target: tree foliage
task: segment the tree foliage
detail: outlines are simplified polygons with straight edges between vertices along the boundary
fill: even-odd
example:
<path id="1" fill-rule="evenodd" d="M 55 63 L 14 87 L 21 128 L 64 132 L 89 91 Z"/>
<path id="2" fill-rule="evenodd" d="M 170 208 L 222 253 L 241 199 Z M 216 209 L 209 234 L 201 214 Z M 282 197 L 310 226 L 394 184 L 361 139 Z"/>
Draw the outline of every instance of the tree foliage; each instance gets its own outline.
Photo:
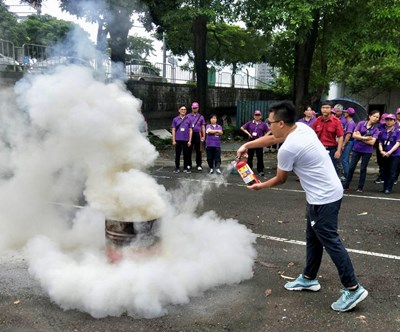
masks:
<path id="1" fill-rule="evenodd" d="M 193 56 L 194 62 L 194 66 L 197 78 L 196 97 L 205 111 L 207 112 L 207 60 L 208 26 L 215 23 L 228 22 L 233 19 L 232 12 L 234 0 L 200 0 L 194 1 L 174 0 L 161 2 L 154 0 L 144 0 L 148 8 L 149 16 L 145 17 L 144 23 L 149 27 L 154 23 L 157 27 L 157 31 L 161 33 L 165 32 L 171 43 L 176 42 L 173 48 L 179 55 L 187 50 L 187 45 L 191 43 L 189 51 Z M 182 43 L 178 42 L 181 37 Z"/>
<path id="2" fill-rule="evenodd" d="M 17 19 L 13 14 L 9 12 L 3 1 L 0 1 L 0 39 L 8 40 L 17 45 L 22 45 L 25 37 L 25 33 L 19 24 L 18 25 Z"/>
<path id="3" fill-rule="evenodd" d="M 26 34 L 25 38 L 25 42 L 28 43 L 42 45 L 47 45 L 51 46 L 63 41 L 72 29 L 79 29 L 83 31 L 81 27 L 73 23 L 62 20 L 57 19 L 49 15 L 31 15 L 20 23 L 20 27 L 25 30 Z"/>
<path id="4" fill-rule="evenodd" d="M 154 55 L 155 50 L 153 46 L 153 41 L 148 38 L 136 35 L 132 36 L 128 36 L 127 40 L 126 61 L 137 60 L 145 61 L 150 55 Z"/>
<path id="5" fill-rule="evenodd" d="M 398 29 L 400 12 L 398 0 L 316 0 L 302 1 L 290 0 L 261 2 L 254 0 L 248 0 L 239 4 L 240 18 L 249 26 L 266 32 L 273 32 L 273 40 L 267 52 L 268 62 L 280 69 L 281 74 L 290 80 L 293 99 L 297 106 L 319 99 L 322 94 L 327 92 L 330 82 L 334 80 L 344 82 L 353 92 L 362 90 L 380 81 L 385 83 L 380 87 L 385 88 L 389 85 L 397 84 L 390 72 L 395 69 L 393 59 L 398 55 L 400 38 Z M 372 72 L 384 76 L 384 80 L 375 79 L 373 84 L 370 80 Z M 359 75 L 365 75 L 365 79 L 361 79 L 356 83 L 355 77 Z"/>
<path id="6" fill-rule="evenodd" d="M 73 23 L 57 19 L 49 15 L 30 15 L 24 20 L 20 22 L 17 21 L 16 16 L 9 12 L 2 2 L 0 2 L 0 38 L 13 42 L 15 46 L 21 46 L 26 43 L 51 46 L 63 41 L 68 34 L 73 29 L 78 29 L 82 33 L 88 35 L 81 27 Z"/>

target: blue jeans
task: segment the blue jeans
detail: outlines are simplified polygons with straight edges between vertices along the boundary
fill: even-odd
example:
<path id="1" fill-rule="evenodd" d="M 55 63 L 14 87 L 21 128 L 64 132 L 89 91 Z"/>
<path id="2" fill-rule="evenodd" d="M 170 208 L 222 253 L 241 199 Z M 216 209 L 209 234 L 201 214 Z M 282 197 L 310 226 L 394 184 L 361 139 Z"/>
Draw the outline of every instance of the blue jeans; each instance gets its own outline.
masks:
<path id="1" fill-rule="evenodd" d="M 348 175 L 345 182 L 342 186 L 346 189 L 348 188 L 352 180 L 355 169 L 360 159 L 361 159 L 360 174 L 359 181 L 357 189 L 358 189 L 362 190 L 364 186 L 366 177 L 367 169 L 368 164 L 371 157 L 372 153 L 364 153 L 353 151 L 352 152 L 352 153 L 349 171 Z"/>
<path id="2" fill-rule="evenodd" d="M 350 166 L 350 155 L 354 142 L 355 141 L 349 140 L 341 154 L 341 161 L 343 168 L 344 177 L 347 178 L 349 172 Z"/>
<path id="3" fill-rule="evenodd" d="M 341 199 L 335 202 L 322 205 L 313 205 L 307 204 L 307 225 L 306 236 L 307 242 L 306 246 L 307 250 L 307 257 L 306 266 L 303 274 L 313 279 L 316 278 L 321 264 L 324 247 L 337 268 L 342 285 L 347 288 L 358 284 L 355 275 L 352 263 L 348 253 L 341 241 L 337 232 L 338 226 L 338 215 L 341 204 Z"/>

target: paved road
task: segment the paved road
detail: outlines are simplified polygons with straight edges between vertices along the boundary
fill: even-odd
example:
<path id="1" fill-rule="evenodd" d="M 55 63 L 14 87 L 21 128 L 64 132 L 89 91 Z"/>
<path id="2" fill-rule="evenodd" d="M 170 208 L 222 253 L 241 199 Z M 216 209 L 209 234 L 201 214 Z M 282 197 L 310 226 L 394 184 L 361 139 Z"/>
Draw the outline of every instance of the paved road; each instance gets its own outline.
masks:
<path id="1" fill-rule="evenodd" d="M 378 186 L 373 183 L 374 175 L 368 175 L 365 194 L 357 194 L 352 191 L 344 196 L 340 220 L 340 235 L 350 253 L 360 282 L 369 290 L 370 296 L 353 311 L 346 313 L 336 313 L 330 309 L 330 304 L 338 298 L 341 286 L 332 262 L 325 254 L 319 274 L 322 288 L 318 293 L 288 292 L 283 287 L 285 280 L 283 276 L 296 277 L 302 270 L 304 260 L 305 196 L 294 176 L 290 177 L 288 182 L 280 188 L 255 193 L 247 190 L 243 185 L 238 175 L 229 174 L 224 185 L 214 185 L 216 177 L 194 172 L 190 174 L 172 174 L 173 168 L 169 160 L 160 159 L 158 164 L 151 169 L 151 174 L 170 191 L 188 183 L 196 190 L 203 181 L 208 181 L 211 189 L 203 196 L 204 202 L 195 212 L 199 215 L 214 209 L 222 219 L 234 218 L 258 235 L 255 247 L 258 255 L 254 267 L 254 277 L 234 286 L 222 286 L 212 289 L 182 305 L 168 305 L 168 315 L 152 319 L 139 319 L 127 316 L 96 319 L 85 313 L 74 310 L 65 311 L 51 301 L 35 279 L 29 276 L 25 260 L 19 252 L 3 255 L 0 261 L 0 331 L 138 331 L 362 331 L 400 331 L 400 225 L 399 221 L 400 207 L 400 187 L 395 188 L 395 193 L 387 197 L 378 193 Z M 273 175 L 274 162 L 271 157 L 266 176 Z"/>

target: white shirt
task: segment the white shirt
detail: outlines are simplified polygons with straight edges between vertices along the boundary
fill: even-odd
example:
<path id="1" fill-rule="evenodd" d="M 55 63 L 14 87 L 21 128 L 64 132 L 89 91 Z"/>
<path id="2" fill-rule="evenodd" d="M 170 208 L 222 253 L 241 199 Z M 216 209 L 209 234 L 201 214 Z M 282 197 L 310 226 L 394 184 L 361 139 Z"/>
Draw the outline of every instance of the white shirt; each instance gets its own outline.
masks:
<path id="1" fill-rule="evenodd" d="M 319 140 L 313 129 L 302 123 L 296 123 L 297 128 L 288 135 L 278 151 L 278 168 L 288 172 L 293 171 L 299 177 L 300 183 L 306 194 L 306 199 L 309 204 L 316 205 L 321 205 L 335 202 L 343 197 L 343 189 L 342 185 L 327 151 Z"/>

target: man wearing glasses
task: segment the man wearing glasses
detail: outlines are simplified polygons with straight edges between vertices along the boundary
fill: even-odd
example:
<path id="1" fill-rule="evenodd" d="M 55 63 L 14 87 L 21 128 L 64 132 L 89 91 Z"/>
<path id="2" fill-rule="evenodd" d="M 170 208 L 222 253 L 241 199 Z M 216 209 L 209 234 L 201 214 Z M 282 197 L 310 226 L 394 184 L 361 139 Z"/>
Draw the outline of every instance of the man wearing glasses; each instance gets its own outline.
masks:
<path id="1" fill-rule="evenodd" d="M 260 110 L 256 110 L 253 116 L 253 120 L 246 123 L 240 128 L 248 137 L 250 142 L 264 136 L 269 132 L 269 128 L 267 124 L 261 120 L 262 114 Z M 257 171 L 260 176 L 264 176 L 263 148 L 261 146 L 260 148 L 248 149 L 248 157 L 247 162 L 250 168 L 253 169 L 253 162 L 254 154 L 256 154 L 257 162 Z"/>
<path id="2" fill-rule="evenodd" d="M 368 291 L 361 286 L 356 279 L 352 263 L 348 253 L 342 243 L 338 234 L 338 215 L 343 195 L 342 184 L 334 171 L 334 167 L 326 150 L 310 127 L 302 123 L 296 123 L 296 111 L 294 105 L 288 102 L 281 102 L 271 106 L 269 116 L 271 135 L 243 144 L 237 151 L 238 158 L 244 155 L 248 149 L 262 147 L 283 142 L 278 152 L 277 159 L 277 172 L 274 178 L 247 187 L 252 190 L 258 190 L 284 184 L 292 171 L 299 177 L 300 183 L 306 194 L 307 207 L 306 246 L 306 265 L 303 272 L 296 280 L 286 283 L 284 287 L 288 290 L 300 290 L 318 291 L 321 287 L 317 278 L 322 259 L 324 247 L 336 266 L 341 282 L 344 287 L 343 293 L 337 301 L 332 303 L 331 308 L 336 311 L 347 311 L 353 309 L 356 305 L 367 297 Z"/>

